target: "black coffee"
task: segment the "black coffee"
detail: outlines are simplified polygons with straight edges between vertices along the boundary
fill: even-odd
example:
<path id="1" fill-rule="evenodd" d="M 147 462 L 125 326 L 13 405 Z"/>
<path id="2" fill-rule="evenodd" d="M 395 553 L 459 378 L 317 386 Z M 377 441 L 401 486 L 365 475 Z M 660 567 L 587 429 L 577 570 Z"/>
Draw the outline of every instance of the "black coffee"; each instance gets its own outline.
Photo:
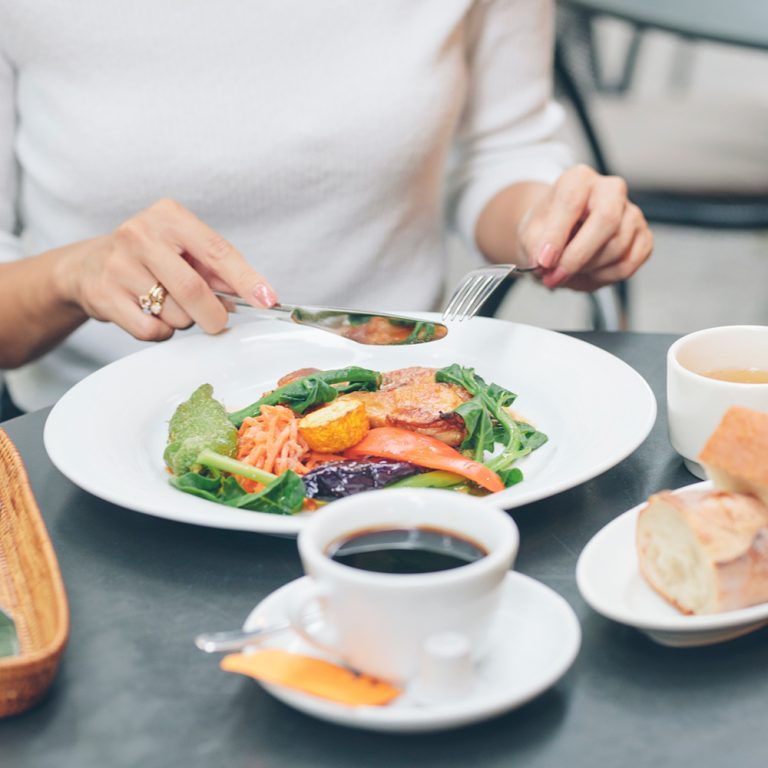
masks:
<path id="1" fill-rule="evenodd" d="M 406 529 L 370 529 L 358 532 L 332 543 L 326 553 L 335 561 L 351 567 L 374 572 L 398 574 L 420 574 L 452 569 L 474 562 L 488 553 L 477 544 L 450 531 L 427 527 Z"/>

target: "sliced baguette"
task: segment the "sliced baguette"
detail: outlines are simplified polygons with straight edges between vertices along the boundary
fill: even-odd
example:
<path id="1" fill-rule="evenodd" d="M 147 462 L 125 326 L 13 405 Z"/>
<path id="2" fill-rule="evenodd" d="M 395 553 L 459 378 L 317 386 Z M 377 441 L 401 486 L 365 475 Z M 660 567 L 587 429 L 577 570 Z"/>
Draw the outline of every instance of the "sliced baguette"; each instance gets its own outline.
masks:
<path id="1" fill-rule="evenodd" d="M 674 494 L 666 490 L 652 496 L 638 515 L 636 543 L 640 571 L 650 586 L 683 613 L 705 614 L 736 609 L 768 601 L 768 508 L 752 496 L 718 491 L 690 491 Z"/>
<path id="2" fill-rule="evenodd" d="M 698 458 L 716 488 L 737 493 L 749 493 L 759 498 L 764 504 L 768 506 L 768 414 L 738 406 L 732 406 L 728 410 L 702 450 Z"/>

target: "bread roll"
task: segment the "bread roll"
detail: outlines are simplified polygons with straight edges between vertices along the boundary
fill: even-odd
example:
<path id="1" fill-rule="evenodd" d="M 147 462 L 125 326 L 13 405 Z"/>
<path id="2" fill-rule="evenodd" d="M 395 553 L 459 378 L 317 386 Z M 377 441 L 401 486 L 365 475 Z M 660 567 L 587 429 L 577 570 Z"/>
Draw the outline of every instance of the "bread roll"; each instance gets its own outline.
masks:
<path id="1" fill-rule="evenodd" d="M 768 414 L 738 406 L 732 406 L 725 414 L 722 420 L 705 445 L 698 458 L 716 488 L 735 492 L 753 494 L 768 506 Z"/>
<path id="2" fill-rule="evenodd" d="M 679 493 L 665 491 L 651 496 L 648 503 L 638 514 L 636 542 L 641 574 L 655 591 L 684 613 L 704 614 L 736 609 L 768 601 L 768 509 L 753 496 L 717 491 L 686 491 Z"/>

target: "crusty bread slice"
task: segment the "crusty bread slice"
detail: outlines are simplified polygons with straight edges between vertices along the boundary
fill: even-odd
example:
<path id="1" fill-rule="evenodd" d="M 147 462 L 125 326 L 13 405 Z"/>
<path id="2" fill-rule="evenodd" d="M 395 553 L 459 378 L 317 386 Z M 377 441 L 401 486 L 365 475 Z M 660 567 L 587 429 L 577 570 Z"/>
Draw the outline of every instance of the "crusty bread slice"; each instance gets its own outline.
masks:
<path id="1" fill-rule="evenodd" d="M 686 491 L 678 493 L 664 491 L 652 496 L 638 515 L 636 541 L 640 572 L 655 591 L 684 613 L 704 614 L 736 609 L 768 601 L 768 508 L 752 496 L 718 491 Z"/>
<path id="2" fill-rule="evenodd" d="M 768 506 L 768 414 L 739 406 L 732 406 L 728 410 L 702 450 L 698 458 L 716 488 L 741 493 L 750 493 L 761 499 Z"/>

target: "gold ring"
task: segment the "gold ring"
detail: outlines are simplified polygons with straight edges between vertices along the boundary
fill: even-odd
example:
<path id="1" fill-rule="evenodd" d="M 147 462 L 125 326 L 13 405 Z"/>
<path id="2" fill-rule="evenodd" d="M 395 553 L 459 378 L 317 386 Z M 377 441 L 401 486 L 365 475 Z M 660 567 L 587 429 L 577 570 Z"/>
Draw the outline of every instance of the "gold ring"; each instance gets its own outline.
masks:
<path id="1" fill-rule="evenodd" d="M 154 284 L 147 294 L 140 295 L 138 298 L 139 307 L 147 314 L 151 314 L 156 317 L 161 313 L 164 302 L 167 296 L 167 291 L 159 282 Z"/>

